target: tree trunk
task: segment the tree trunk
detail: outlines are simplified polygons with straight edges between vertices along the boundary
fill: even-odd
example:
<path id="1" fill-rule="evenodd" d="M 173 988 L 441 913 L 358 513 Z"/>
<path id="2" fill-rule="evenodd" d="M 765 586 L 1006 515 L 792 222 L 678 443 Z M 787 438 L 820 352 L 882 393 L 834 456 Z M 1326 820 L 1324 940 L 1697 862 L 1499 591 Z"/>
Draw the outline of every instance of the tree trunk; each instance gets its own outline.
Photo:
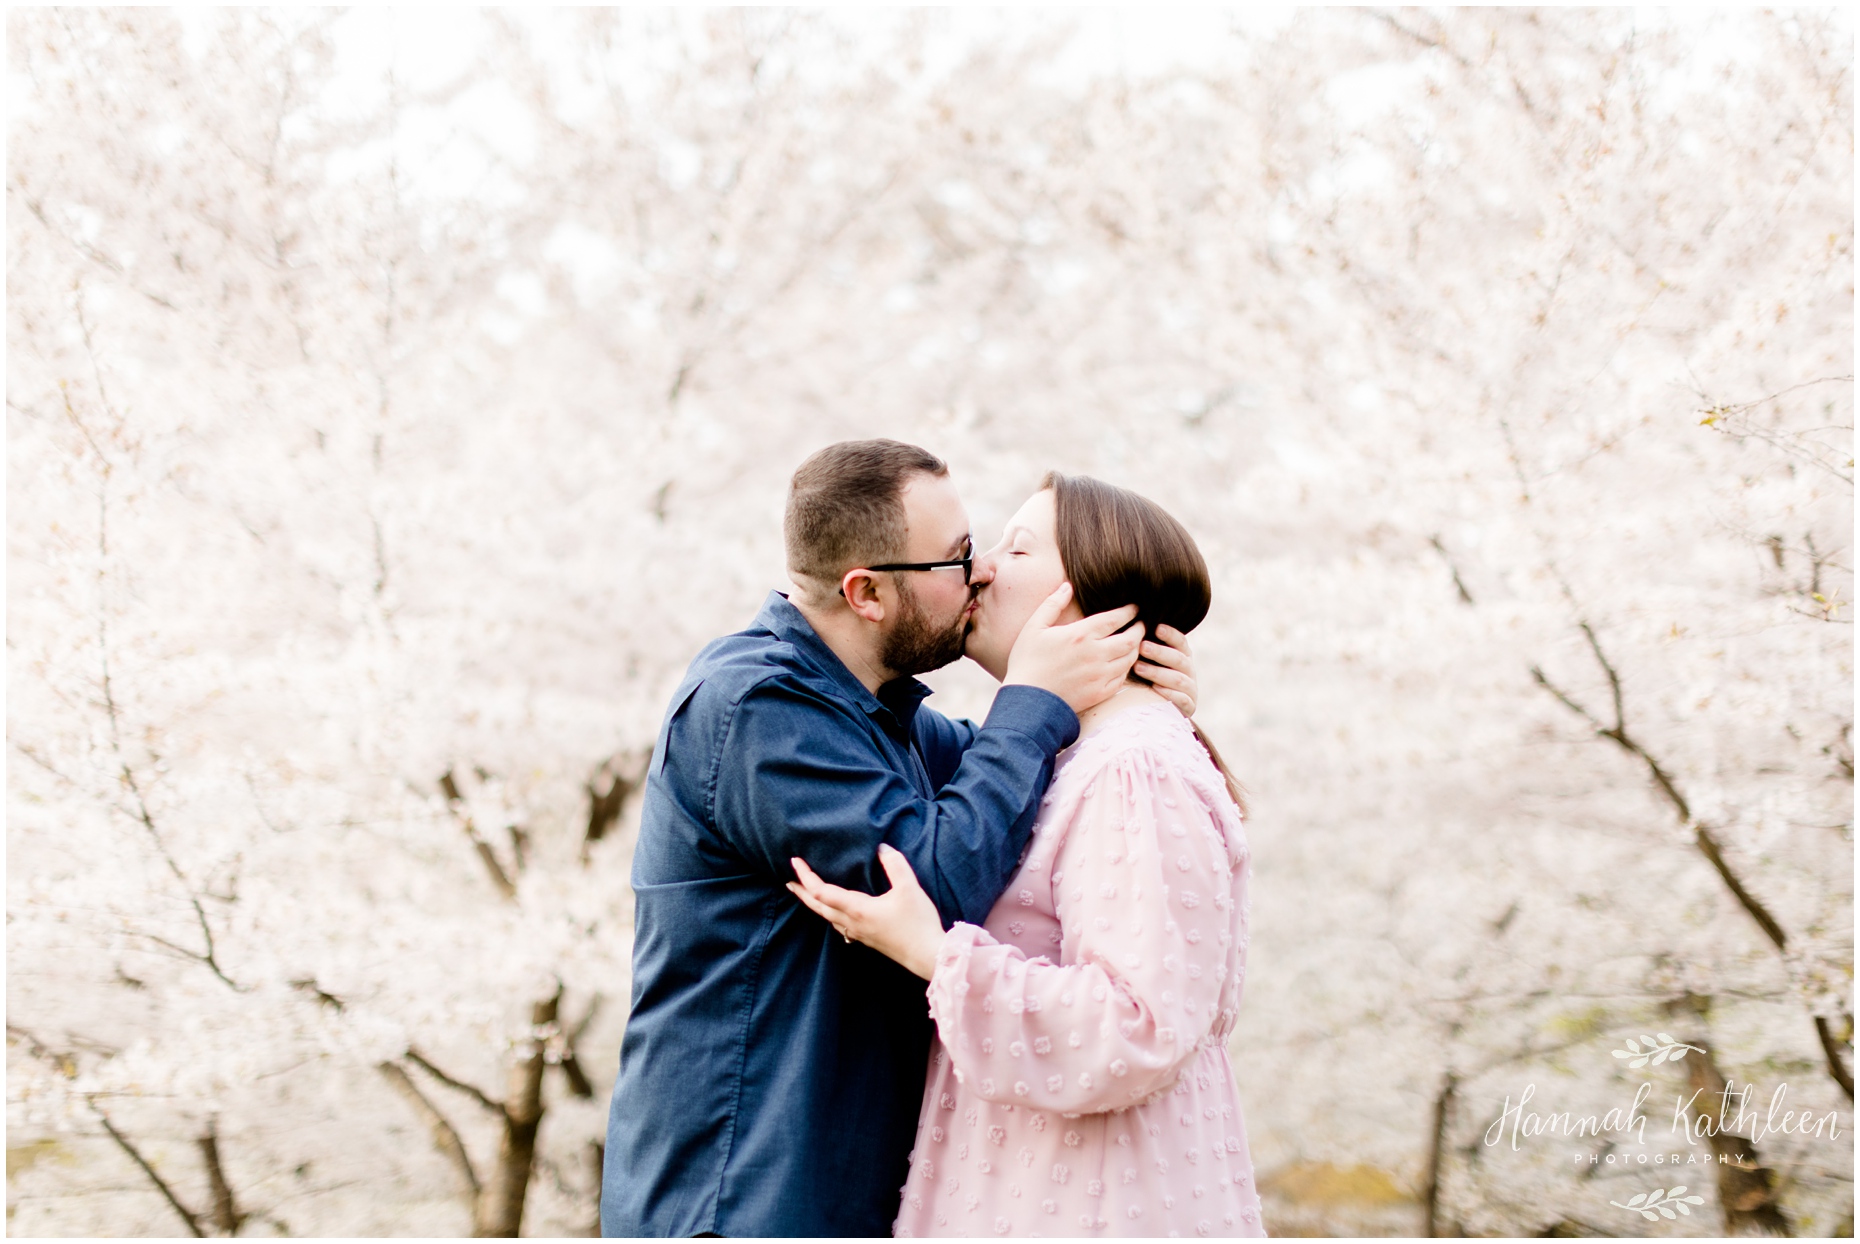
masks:
<path id="1" fill-rule="evenodd" d="M 237 1208 L 232 1190 L 224 1172 L 217 1141 L 217 1121 L 210 1121 L 206 1134 L 197 1140 L 208 1175 L 211 1198 L 211 1205 L 208 1217 L 216 1231 L 221 1235 L 232 1236 L 236 1234 L 245 1217 Z"/>
<path id="2" fill-rule="evenodd" d="M 1434 1105 L 1432 1138 L 1430 1146 L 1424 1202 L 1425 1210 L 1425 1237 L 1434 1238 L 1447 1234 L 1460 1234 L 1457 1230 L 1444 1234 L 1439 1219 L 1439 1196 L 1447 1133 L 1457 1086 L 1457 1077 L 1450 1071 L 1445 1077 Z"/>
<path id="3" fill-rule="evenodd" d="M 476 1232 L 479 1237 L 515 1237 L 519 1235 L 529 1180 L 533 1169 L 536 1139 L 543 1113 L 542 1086 L 545 1069 L 546 1032 L 556 1021 L 561 993 L 532 1005 L 532 1029 L 510 1070 L 504 1102 L 502 1132 L 497 1160 L 480 1200 Z"/>
<path id="4" fill-rule="evenodd" d="M 1693 1037 L 1688 1043 L 1703 1048 L 1705 1052 L 1686 1056 L 1689 1089 L 1697 1093 L 1695 1109 L 1700 1116 L 1715 1115 L 1707 1137 L 1713 1151 L 1717 1188 L 1727 1235 L 1792 1236 L 1792 1231 L 1775 1198 L 1775 1172 L 1761 1164 L 1753 1141 L 1718 1128 L 1718 1120 L 1736 1119 L 1736 1107 L 1722 1110 L 1728 1086 L 1704 1041 Z"/>

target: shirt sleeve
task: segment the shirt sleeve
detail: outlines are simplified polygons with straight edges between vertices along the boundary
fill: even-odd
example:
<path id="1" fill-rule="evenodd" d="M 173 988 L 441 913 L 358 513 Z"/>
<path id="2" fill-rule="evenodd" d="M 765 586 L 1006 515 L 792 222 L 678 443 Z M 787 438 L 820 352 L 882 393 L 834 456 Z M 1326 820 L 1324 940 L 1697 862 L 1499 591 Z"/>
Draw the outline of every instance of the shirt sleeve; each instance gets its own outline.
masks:
<path id="1" fill-rule="evenodd" d="M 946 932 L 928 990 L 932 1013 L 958 1075 L 986 1100 L 1073 1113 L 1092 1113 L 1127 1107 L 1172 1084 L 1214 1027 L 1229 951 L 1233 868 L 1224 837 L 1209 807 L 1156 753 L 1136 748 L 1112 757 L 1087 787 L 1053 865 L 1052 882 L 1062 935 L 1063 967 L 996 942 L 984 929 L 961 923 Z"/>
<path id="2" fill-rule="evenodd" d="M 790 858 L 799 856 L 828 882 L 874 894 L 890 888 L 876 855 L 878 844 L 887 842 L 904 854 L 947 922 L 983 919 L 1016 867 L 1057 754 L 1077 735 L 1077 716 L 1055 695 L 1029 686 L 1004 687 L 948 782 L 932 797 L 923 796 L 883 748 L 862 709 L 786 677 L 767 680 L 746 693 L 733 712 L 720 751 L 710 818 L 720 836 L 751 864 L 784 881 L 792 877 Z"/>
<path id="3" fill-rule="evenodd" d="M 929 775 L 933 789 L 940 789 L 954 777 L 964 755 L 973 744 L 981 728 L 968 719 L 951 719 L 926 705 L 918 708 L 914 726 L 915 739 Z"/>

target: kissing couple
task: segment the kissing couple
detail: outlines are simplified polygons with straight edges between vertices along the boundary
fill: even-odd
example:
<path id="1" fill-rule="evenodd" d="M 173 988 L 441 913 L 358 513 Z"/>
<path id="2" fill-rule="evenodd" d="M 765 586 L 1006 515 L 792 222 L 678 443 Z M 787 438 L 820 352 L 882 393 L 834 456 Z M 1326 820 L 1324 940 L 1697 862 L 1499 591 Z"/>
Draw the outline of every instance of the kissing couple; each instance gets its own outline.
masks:
<path id="1" fill-rule="evenodd" d="M 1264 1235 L 1242 1114 L 1227 1049 L 1244 982 L 1250 867 L 1239 786 L 1191 719 L 1197 690 L 1184 634 L 1204 619 L 1212 595 L 1207 567 L 1188 531 L 1153 501 L 1093 479 L 1049 474 L 986 554 L 976 555 L 968 517 L 944 462 L 923 449 L 885 439 L 832 444 L 794 473 L 783 524 L 792 595 L 772 592 L 751 627 L 708 644 L 673 695 L 649 765 L 631 877 L 636 896 L 632 999 L 608 1123 L 600 1214 L 606 1236 Z M 930 689 L 913 677 L 966 656 L 1003 683 L 981 726 L 921 706 Z"/>

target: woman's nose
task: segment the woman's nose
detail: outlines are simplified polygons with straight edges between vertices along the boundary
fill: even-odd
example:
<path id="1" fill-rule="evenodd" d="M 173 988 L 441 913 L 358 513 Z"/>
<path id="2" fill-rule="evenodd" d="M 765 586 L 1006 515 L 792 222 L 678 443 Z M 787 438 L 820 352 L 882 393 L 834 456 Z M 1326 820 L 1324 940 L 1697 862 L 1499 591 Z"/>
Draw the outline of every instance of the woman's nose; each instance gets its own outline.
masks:
<path id="1" fill-rule="evenodd" d="M 977 555 L 972 564 L 970 579 L 970 588 L 980 588 L 993 580 L 996 560 L 993 553 Z"/>

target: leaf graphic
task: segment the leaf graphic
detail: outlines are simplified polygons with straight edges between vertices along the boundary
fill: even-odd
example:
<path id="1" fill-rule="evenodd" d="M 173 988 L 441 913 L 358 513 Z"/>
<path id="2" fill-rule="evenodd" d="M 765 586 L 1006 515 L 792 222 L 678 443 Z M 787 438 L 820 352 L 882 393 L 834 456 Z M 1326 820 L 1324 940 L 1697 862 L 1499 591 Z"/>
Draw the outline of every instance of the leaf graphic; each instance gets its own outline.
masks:
<path id="1" fill-rule="evenodd" d="M 1642 1056 L 1633 1060 L 1628 1064 L 1630 1068 L 1638 1068 L 1646 1065 L 1649 1058 L 1645 1055 Z"/>
<path id="2" fill-rule="evenodd" d="M 1627 1205 L 1631 1208 L 1638 1207 L 1644 1201 L 1648 1199 L 1649 1194 L 1644 1193 L 1631 1198 Z"/>
<path id="3" fill-rule="evenodd" d="M 1703 1198 L 1697 1195 L 1693 1195 L 1682 1198 L 1686 1203 L 1693 1205 L 1699 1205 L 1703 1204 Z"/>
<path id="4" fill-rule="evenodd" d="M 1666 1194 L 1665 1188 L 1658 1188 L 1649 1194 L 1649 1206 L 1656 1202 L 1660 1201 Z"/>
<path id="5" fill-rule="evenodd" d="M 1684 1058 L 1689 1048 L 1683 1045 L 1678 1045 L 1670 1051 L 1668 1056 L 1670 1061 L 1677 1061 Z"/>
<path id="6" fill-rule="evenodd" d="M 1633 1056 L 1629 1050 L 1616 1050 L 1612 1052 L 1614 1057 L 1621 1059 L 1626 1059 Z"/>
<path id="7" fill-rule="evenodd" d="M 1653 1211 L 1644 1209 L 1639 1211 L 1646 1220 L 1653 1221 L 1657 1221 L 1657 1216 Z"/>
<path id="8" fill-rule="evenodd" d="M 1674 1186 L 1670 1191 L 1669 1195 L 1673 1197 L 1677 1197 L 1686 1192 L 1686 1185 Z"/>
<path id="9" fill-rule="evenodd" d="M 1660 1206 L 1659 1211 L 1662 1216 L 1669 1220 L 1675 1220 L 1676 1216 L 1671 1209 L 1664 1206 Z"/>
<path id="10" fill-rule="evenodd" d="M 1657 1047 L 1660 1044 L 1651 1036 L 1644 1036 L 1641 1038 L 1643 1045 L 1650 1050 Z"/>
<path id="11" fill-rule="evenodd" d="M 1681 1214 L 1685 1214 L 1689 1215 L 1690 1209 L 1686 1198 L 1682 1198 L 1673 1203 Z"/>
<path id="12" fill-rule="evenodd" d="M 1662 1048 L 1652 1059 L 1651 1065 L 1658 1066 L 1668 1058 L 1670 1051 Z"/>
<path id="13" fill-rule="evenodd" d="M 1628 1050 L 1634 1053 L 1639 1053 L 1639 1047 L 1633 1038 L 1628 1038 L 1625 1043 Z"/>

